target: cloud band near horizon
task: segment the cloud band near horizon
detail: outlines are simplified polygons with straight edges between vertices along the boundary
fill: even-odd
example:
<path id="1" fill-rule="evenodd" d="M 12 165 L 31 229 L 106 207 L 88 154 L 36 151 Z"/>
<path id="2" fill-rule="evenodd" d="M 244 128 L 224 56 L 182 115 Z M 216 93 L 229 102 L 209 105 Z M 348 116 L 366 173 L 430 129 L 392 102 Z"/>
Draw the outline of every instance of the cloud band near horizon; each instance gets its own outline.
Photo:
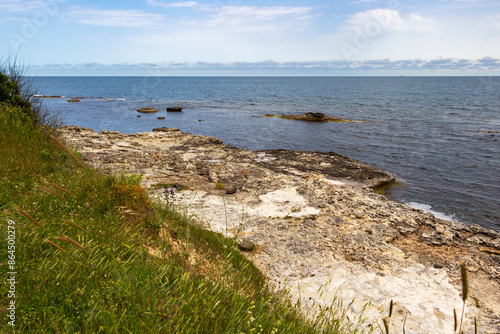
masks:
<path id="1" fill-rule="evenodd" d="M 383 75 L 420 74 L 427 72 L 431 74 L 446 75 L 447 71 L 451 74 L 474 75 L 486 72 L 492 75 L 500 75 L 500 59 L 488 57 L 474 60 L 449 58 L 426 60 L 419 59 L 401 60 L 380 59 L 376 60 L 339 60 L 317 61 L 291 61 L 281 62 L 270 60 L 255 62 L 172 62 L 126 64 L 108 64 L 94 63 L 72 64 L 51 64 L 30 66 L 28 74 L 35 75 L 68 75 L 76 75 L 83 73 L 90 75 L 111 75 L 115 73 L 121 75 L 177 75 L 181 74 L 192 75 L 203 75 L 207 74 L 214 75 L 261 75 L 266 73 L 270 75 L 340 75 L 344 74 L 373 75 L 384 73 Z"/>

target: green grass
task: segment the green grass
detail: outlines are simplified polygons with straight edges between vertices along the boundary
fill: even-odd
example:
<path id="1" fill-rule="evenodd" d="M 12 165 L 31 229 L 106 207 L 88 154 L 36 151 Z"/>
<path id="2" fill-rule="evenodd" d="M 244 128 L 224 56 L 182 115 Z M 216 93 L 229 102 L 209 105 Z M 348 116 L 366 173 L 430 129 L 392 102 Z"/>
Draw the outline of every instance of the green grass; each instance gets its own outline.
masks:
<path id="1" fill-rule="evenodd" d="M 158 203 L 153 204 L 140 184 L 140 177 L 109 176 L 87 166 L 81 167 L 74 158 L 82 160 L 77 152 L 70 154 L 51 137 L 53 130 L 39 127 L 28 121 L 14 108 L 0 104 L 0 262 L 1 278 L 9 277 L 8 272 L 15 271 L 16 333 L 296 333 L 339 332 L 344 324 L 330 319 L 327 311 L 313 322 L 307 320 L 285 293 L 278 294 L 271 291 L 260 271 L 240 254 L 233 240 L 199 228 L 181 215 Z M 0 289 L 1 314 L 0 333 L 14 332 L 6 317 L 9 300 L 9 284 L 1 284 Z M 15 221 L 15 251 L 8 252 L 8 221 Z M 8 269 L 8 255 L 15 255 L 15 270 Z"/>

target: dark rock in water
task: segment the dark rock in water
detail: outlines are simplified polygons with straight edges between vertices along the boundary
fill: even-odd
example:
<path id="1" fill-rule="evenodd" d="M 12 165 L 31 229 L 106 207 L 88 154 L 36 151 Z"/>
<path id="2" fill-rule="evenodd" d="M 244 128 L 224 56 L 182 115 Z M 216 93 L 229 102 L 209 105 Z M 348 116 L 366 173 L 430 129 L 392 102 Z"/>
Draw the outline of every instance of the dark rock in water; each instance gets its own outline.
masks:
<path id="1" fill-rule="evenodd" d="M 80 100 L 85 98 L 80 96 L 78 96 L 80 97 L 75 97 L 72 99 L 77 99 Z"/>
<path id="2" fill-rule="evenodd" d="M 229 185 L 225 187 L 226 193 L 228 194 L 232 194 L 236 193 L 237 189 L 237 187 L 233 185 Z"/>
<path id="3" fill-rule="evenodd" d="M 80 100 L 78 99 L 71 99 L 67 100 L 67 102 L 80 102 Z"/>
<path id="4" fill-rule="evenodd" d="M 137 110 L 138 112 L 145 113 L 154 113 L 159 111 L 154 108 L 150 107 L 144 107 L 146 108 L 141 108 Z"/>
<path id="5" fill-rule="evenodd" d="M 272 158 L 259 162 L 259 164 L 277 172 L 283 173 L 287 173 L 290 168 L 308 173 L 310 172 L 319 173 L 334 178 L 347 178 L 353 181 L 360 182 L 369 187 L 378 187 L 395 182 L 395 178 L 390 173 L 379 170 L 371 166 L 363 164 L 353 159 L 331 152 L 305 152 L 277 149 L 279 150 L 267 150 L 259 151 L 259 153 Z"/>
<path id="6" fill-rule="evenodd" d="M 238 245 L 241 250 L 248 252 L 253 251 L 255 247 L 254 243 L 248 240 L 245 240 L 238 244 Z"/>
<path id="7" fill-rule="evenodd" d="M 155 128 L 151 131 L 158 132 L 173 132 L 180 131 L 179 129 L 175 128 L 159 127 L 161 128 Z"/>
<path id="8" fill-rule="evenodd" d="M 354 121 L 345 120 L 337 118 L 333 118 L 326 115 L 322 113 L 316 113 L 311 112 L 300 115 L 279 115 L 267 114 L 264 116 L 269 117 L 275 117 L 285 119 L 300 120 L 304 121 L 321 122 L 352 122 Z"/>
<path id="9" fill-rule="evenodd" d="M 43 98 L 60 98 L 63 96 L 55 95 L 37 95 L 34 97 Z"/>
<path id="10" fill-rule="evenodd" d="M 141 115 L 137 115 L 137 117 L 143 117 Z"/>
<path id="11" fill-rule="evenodd" d="M 157 117 L 157 119 L 161 119 L 159 120 L 164 119 L 165 119 L 165 117 Z"/>
<path id="12" fill-rule="evenodd" d="M 171 107 L 167 107 L 166 110 L 168 112 L 181 112 L 183 108 L 183 107 L 178 106 L 175 106 Z"/>

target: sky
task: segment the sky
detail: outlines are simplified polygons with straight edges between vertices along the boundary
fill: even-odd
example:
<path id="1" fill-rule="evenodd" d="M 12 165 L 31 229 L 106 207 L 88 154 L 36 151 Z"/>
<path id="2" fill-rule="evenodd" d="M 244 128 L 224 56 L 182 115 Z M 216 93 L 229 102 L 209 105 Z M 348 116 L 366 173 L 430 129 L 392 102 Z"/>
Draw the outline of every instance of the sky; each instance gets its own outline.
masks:
<path id="1" fill-rule="evenodd" d="M 198 1 L 140 0 L 83 1 L 77 0 L 0 0 L 0 59 L 15 56 L 28 66 L 28 74 L 39 75 L 336 75 L 500 75 L 500 1 L 496 0 L 359 0 L 343 1 L 321 0 L 299 1 L 220 0 Z"/>

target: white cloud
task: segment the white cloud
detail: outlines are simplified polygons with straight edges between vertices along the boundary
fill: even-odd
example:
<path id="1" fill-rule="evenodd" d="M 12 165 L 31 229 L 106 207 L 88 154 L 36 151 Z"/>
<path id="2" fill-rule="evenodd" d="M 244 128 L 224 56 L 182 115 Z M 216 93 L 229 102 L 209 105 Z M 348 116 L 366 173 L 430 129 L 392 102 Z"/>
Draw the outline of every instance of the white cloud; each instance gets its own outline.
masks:
<path id="1" fill-rule="evenodd" d="M 149 13 L 137 10 L 109 10 L 75 7 L 67 14 L 73 21 L 85 24 L 92 25 L 114 27 L 131 27 L 136 28 L 156 25 L 164 22 L 164 17 L 159 14 Z"/>
<path id="2" fill-rule="evenodd" d="M 383 8 L 379 8 L 357 13 L 351 16 L 347 21 L 346 29 L 378 30 L 393 31 L 430 31 L 434 29 L 435 23 L 433 19 L 427 18 L 417 14 L 410 14 L 404 18 L 401 16 L 398 10 L 387 9 Z"/>
<path id="3" fill-rule="evenodd" d="M 154 0 L 147 0 L 148 4 L 152 5 L 152 6 L 168 8 L 180 8 L 185 7 L 190 8 L 195 7 L 199 7 L 204 6 L 195 1 L 174 2 L 170 3 L 165 3 Z"/>
<path id="4" fill-rule="evenodd" d="M 32 0 L 28 1 L 18 0 L 0 0 L 0 9 L 2 12 L 23 13 L 30 12 L 41 9 L 46 8 L 52 8 L 57 5 L 61 2 L 65 2 L 67 0 Z"/>
<path id="5" fill-rule="evenodd" d="M 307 15 L 312 9 L 311 7 L 286 7 L 282 6 L 272 7 L 237 6 L 223 6 L 212 10 L 214 13 L 212 18 L 209 22 L 214 25 L 219 25 L 223 24 L 228 25 L 232 25 L 249 24 L 264 21 L 270 21 L 284 18 L 301 19 L 306 19 L 311 17 Z"/>
<path id="6" fill-rule="evenodd" d="M 91 70 L 101 73 L 146 73 L 158 75 L 173 74 L 189 74 L 202 75 L 207 73 L 212 74 L 227 74 L 238 75 L 250 73 L 258 75 L 264 73 L 276 75 L 281 74 L 305 75 L 312 74 L 342 74 L 375 75 L 382 73 L 386 75 L 407 74 L 428 74 L 433 75 L 438 73 L 445 74 L 455 73 L 466 74 L 484 73 L 486 71 L 500 71 L 500 59 L 486 57 L 481 59 L 472 60 L 468 59 L 442 58 L 429 60 L 415 59 L 398 60 L 382 59 L 366 60 L 362 61 L 348 60 L 306 61 L 298 61 L 280 62 L 272 60 L 253 62 L 169 62 L 126 64 L 104 64 L 92 63 L 69 65 L 71 64 L 53 64 L 42 66 L 31 66 L 31 71 L 60 71 L 87 72 Z"/>
<path id="7" fill-rule="evenodd" d="M 230 26 L 250 24 L 259 22 L 286 19 L 300 20 L 312 18 L 308 15 L 314 8 L 302 6 L 298 7 L 288 6 L 246 6 L 228 5 L 204 4 L 194 1 L 186 1 L 165 3 L 155 0 L 148 0 L 148 4 L 156 7 L 173 8 L 191 8 L 198 11 L 208 13 L 208 18 L 202 18 L 196 16 L 195 22 L 208 24 L 210 26 Z"/>

